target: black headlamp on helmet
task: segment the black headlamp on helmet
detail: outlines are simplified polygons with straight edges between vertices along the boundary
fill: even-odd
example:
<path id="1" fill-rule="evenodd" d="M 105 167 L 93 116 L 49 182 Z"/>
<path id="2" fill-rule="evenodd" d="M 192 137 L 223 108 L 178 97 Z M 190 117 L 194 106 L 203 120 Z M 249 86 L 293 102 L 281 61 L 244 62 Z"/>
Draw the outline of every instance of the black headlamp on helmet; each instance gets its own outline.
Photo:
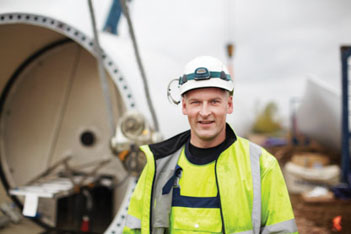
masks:
<path id="1" fill-rule="evenodd" d="M 179 78 L 179 85 L 183 85 L 185 83 L 189 80 L 196 80 L 194 81 L 207 80 L 213 78 L 220 78 L 220 79 L 228 81 L 232 79 L 231 78 L 229 74 L 227 74 L 223 71 L 219 72 L 215 71 L 210 71 L 205 67 L 200 67 L 196 69 L 194 73 L 189 74 L 185 74 Z"/>

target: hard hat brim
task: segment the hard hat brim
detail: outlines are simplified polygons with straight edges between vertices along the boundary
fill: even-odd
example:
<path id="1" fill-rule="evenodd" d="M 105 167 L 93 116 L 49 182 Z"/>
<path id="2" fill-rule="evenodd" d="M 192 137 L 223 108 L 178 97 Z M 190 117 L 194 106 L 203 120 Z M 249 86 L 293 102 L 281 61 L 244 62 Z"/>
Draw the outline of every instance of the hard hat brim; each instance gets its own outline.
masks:
<path id="1" fill-rule="evenodd" d="M 209 88 L 211 87 L 216 88 L 220 88 L 226 90 L 230 92 L 233 91 L 234 87 L 233 82 L 220 79 L 215 79 L 211 78 L 213 79 L 203 80 L 190 80 L 188 81 L 184 84 L 179 87 L 180 91 L 181 96 L 182 95 L 186 92 L 194 89 L 203 88 Z"/>

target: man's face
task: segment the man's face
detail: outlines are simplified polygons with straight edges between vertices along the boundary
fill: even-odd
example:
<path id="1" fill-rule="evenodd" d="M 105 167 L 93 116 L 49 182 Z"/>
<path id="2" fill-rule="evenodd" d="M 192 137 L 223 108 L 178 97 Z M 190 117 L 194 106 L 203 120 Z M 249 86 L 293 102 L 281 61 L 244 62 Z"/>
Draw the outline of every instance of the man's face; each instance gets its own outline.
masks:
<path id="1" fill-rule="evenodd" d="M 188 116 L 188 120 L 191 128 L 191 143 L 198 147 L 207 148 L 216 146 L 225 140 L 226 115 L 233 112 L 232 96 L 229 96 L 228 92 L 218 88 L 200 88 L 202 89 L 189 90 L 184 96 L 182 100 L 182 108 L 183 114 Z"/>

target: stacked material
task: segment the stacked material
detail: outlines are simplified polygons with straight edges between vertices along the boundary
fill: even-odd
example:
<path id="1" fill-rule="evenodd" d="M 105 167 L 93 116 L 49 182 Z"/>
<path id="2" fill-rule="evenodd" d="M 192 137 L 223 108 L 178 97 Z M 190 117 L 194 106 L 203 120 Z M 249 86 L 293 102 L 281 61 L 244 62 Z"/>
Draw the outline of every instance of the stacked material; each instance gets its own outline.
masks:
<path id="1" fill-rule="evenodd" d="M 340 168 L 336 165 L 329 165 L 329 158 L 325 155 L 314 153 L 300 153 L 293 156 L 290 162 L 285 165 L 284 170 L 285 177 L 288 189 L 292 193 L 299 193 L 312 191 L 316 186 L 322 186 L 327 187 L 337 185 L 339 182 L 340 172 Z"/>

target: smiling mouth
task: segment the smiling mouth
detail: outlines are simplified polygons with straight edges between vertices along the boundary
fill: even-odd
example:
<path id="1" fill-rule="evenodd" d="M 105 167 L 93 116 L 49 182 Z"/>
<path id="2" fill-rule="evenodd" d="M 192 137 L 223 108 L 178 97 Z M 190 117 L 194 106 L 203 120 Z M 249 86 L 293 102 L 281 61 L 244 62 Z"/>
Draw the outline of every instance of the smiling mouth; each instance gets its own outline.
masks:
<path id="1" fill-rule="evenodd" d="M 214 121 L 210 121 L 206 120 L 207 121 L 199 121 L 197 122 L 204 125 L 208 125 L 214 123 Z"/>

